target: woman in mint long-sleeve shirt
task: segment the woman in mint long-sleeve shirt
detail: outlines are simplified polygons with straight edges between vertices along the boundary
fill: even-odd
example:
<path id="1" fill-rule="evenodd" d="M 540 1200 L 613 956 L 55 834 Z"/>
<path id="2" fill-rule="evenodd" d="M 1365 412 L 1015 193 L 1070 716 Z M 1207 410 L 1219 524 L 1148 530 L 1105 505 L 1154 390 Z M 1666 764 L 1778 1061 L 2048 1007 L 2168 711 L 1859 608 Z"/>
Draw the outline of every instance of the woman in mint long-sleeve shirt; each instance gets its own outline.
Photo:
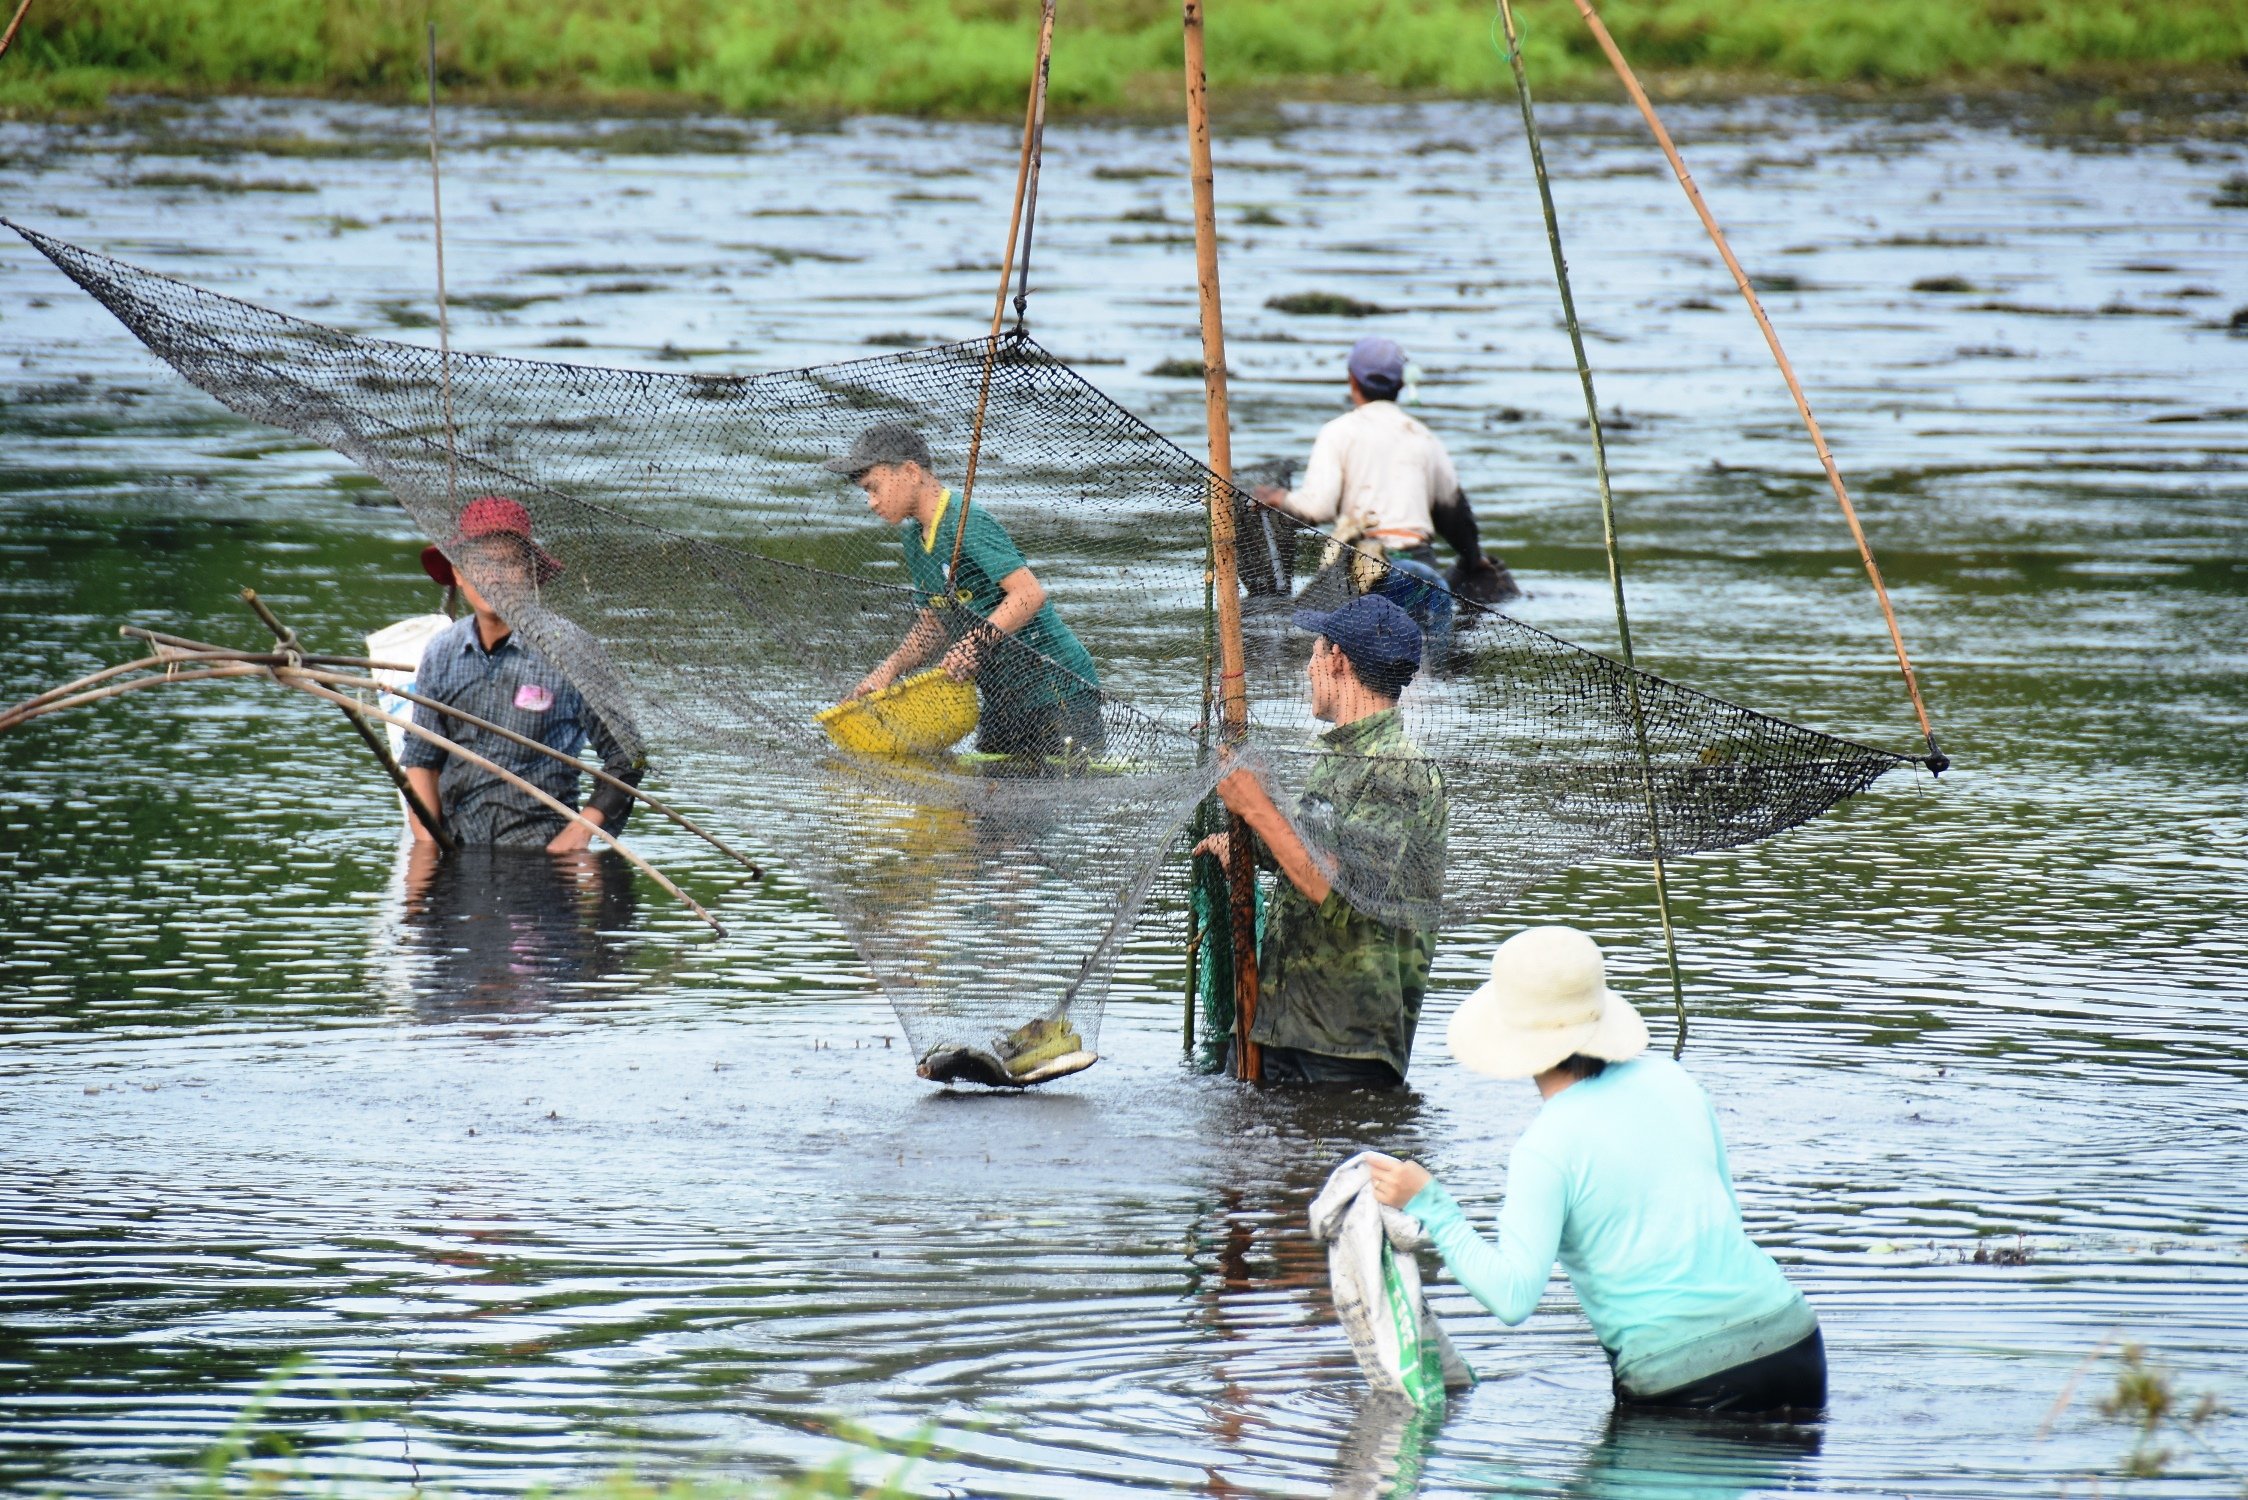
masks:
<path id="1" fill-rule="evenodd" d="M 1714 1112 L 1702 1090 L 1675 1061 L 1646 1054 L 1646 1026 L 1629 1004 L 1607 988 L 1599 947 L 1575 928 L 1543 927 L 1517 934 L 1494 955 L 1492 977 L 1455 1015 L 1447 1040 L 1462 1065 L 1498 1077 L 1533 1077 L 1545 1102 L 1512 1151 L 1496 1244 L 1477 1233 L 1451 1195 L 1416 1164 L 1383 1160 L 1373 1166 L 1377 1196 L 1420 1220 L 1455 1277 L 1506 1324 L 1519 1324 L 1535 1309 L 1558 1259 L 1611 1362 L 1618 1400 L 1741 1412 L 1815 1410 L 1825 1402 L 1825 1360 L 1819 1327 L 1807 1303 L 1743 1229 Z"/>

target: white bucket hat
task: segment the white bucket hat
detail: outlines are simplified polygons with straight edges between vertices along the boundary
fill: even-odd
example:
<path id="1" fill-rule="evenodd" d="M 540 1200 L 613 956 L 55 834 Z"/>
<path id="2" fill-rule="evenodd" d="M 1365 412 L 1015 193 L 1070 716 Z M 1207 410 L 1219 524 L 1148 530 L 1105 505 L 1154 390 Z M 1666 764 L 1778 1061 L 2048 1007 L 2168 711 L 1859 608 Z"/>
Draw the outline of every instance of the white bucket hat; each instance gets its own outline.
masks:
<path id="1" fill-rule="evenodd" d="M 1629 1003 L 1607 987 L 1603 955 L 1593 939 L 1573 927 L 1556 925 L 1528 928 L 1502 943 L 1493 955 L 1490 979 L 1458 1007 L 1446 1031 L 1451 1056 L 1467 1069 L 1497 1077 L 1527 1077 L 1552 1068 L 1575 1053 L 1614 1062 L 1630 1059 L 1645 1050 L 1650 1040 L 1644 1020 Z"/>

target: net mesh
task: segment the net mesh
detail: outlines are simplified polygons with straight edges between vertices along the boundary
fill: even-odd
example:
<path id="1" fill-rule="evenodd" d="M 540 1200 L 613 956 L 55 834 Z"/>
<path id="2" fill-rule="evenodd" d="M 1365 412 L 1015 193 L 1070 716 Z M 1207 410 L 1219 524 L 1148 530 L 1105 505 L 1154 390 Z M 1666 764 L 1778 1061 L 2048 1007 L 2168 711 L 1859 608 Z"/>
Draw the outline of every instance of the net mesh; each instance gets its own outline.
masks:
<path id="1" fill-rule="evenodd" d="M 11 225 L 188 380 L 240 414 L 330 446 L 377 476 L 430 536 L 446 542 L 466 501 L 493 492 L 521 501 L 563 572 L 542 584 L 456 548 L 454 564 L 615 723 L 637 724 L 662 774 L 807 883 L 842 924 L 893 1003 L 916 1056 L 951 1046 L 990 1050 L 1027 1021 L 1063 1017 L 1095 1049 L 1114 956 L 1161 878 L 1183 893 L 1183 830 L 1214 785 L 1207 469 L 1022 334 L 748 378 L 614 370 L 461 353 L 451 356 L 449 408 L 438 351 L 348 334 L 240 302 Z M 1647 801 L 1622 665 L 1463 599 L 1453 646 L 1403 693 L 1408 741 L 1339 805 L 1331 775 L 1307 805 L 1302 794 L 1323 752 L 1305 681 L 1310 646 L 1285 597 L 1249 599 L 1244 622 L 1252 719 L 1247 751 L 1339 892 L 1382 921 L 1428 926 L 1493 912 L 1538 877 L 1590 859 L 1650 854 Z M 1680 855 L 1763 839 L 1856 794 L 1906 759 L 1803 728 L 1637 673 L 1663 850 Z M 989 389 L 972 510 L 1002 528 L 1065 627 L 992 637 L 974 567 L 926 586 L 952 539 L 883 523 L 852 484 L 821 467 L 879 421 L 906 423 L 928 443 L 939 478 L 958 487 L 988 363 Z M 907 757 L 843 750 L 816 720 L 917 630 L 928 632 L 926 666 L 966 641 L 982 722 L 956 749 Z M 1306 591 L 1339 598 L 1332 569 Z M 990 562 L 973 519 L 966 551 Z"/>

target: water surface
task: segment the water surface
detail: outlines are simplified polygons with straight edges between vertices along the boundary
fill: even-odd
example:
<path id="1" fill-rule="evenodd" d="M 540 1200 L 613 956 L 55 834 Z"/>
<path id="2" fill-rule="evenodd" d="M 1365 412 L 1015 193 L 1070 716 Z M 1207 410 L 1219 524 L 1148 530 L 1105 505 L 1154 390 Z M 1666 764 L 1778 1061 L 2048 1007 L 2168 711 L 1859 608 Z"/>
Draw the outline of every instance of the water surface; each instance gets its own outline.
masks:
<path id="1" fill-rule="evenodd" d="M 157 690 L 0 737 L 0 1479 L 20 1489 L 125 1492 L 207 1444 L 276 1362 L 306 1350 L 361 1411 L 306 1385 L 277 1409 L 324 1465 L 495 1493 L 614 1467 L 756 1473 L 827 1458 L 840 1423 L 939 1440 L 916 1481 L 936 1493 L 2047 1495 L 2116 1469 L 2128 1440 L 2081 1396 L 2037 1436 L 2072 1373 L 2104 1337 L 2148 1341 L 2193 1390 L 2248 1385 L 2243 876 L 2248 876 L 2248 537 L 2240 212 L 2213 205 L 2235 148 L 2079 140 L 1957 112 L 1828 110 L 1757 102 L 1676 112 L 1673 127 L 1769 301 L 1867 517 L 1956 773 L 1890 782 L 1806 829 L 1675 871 L 1696 1070 L 1719 1104 L 1749 1225 L 1814 1299 L 1835 1361 L 1830 1418 L 1774 1444 L 1677 1424 L 1611 1424 L 1603 1360 L 1562 1284 L 1524 1328 L 1506 1331 L 1443 1281 L 1437 1304 L 1485 1383 L 1430 1430 L 1397 1431 L 1365 1406 L 1302 1214 L 1329 1166 L 1359 1144 L 1421 1154 L 1479 1213 L 1495 1205 L 1531 1090 L 1470 1079 L 1441 1055 L 1441 1025 L 1512 925 L 1571 919 L 1608 942 L 1619 982 L 1660 1012 L 1659 950 L 1644 871 L 1587 869 L 1446 940 L 1409 1097 L 1308 1100 L 1250 1094 L 1181 1064 L 1177 910 L 1151 910 L 1121 968 L 1095 1070 L 1024 1098 L 938 1092 L 912 1079 L 897 1024 L 834 924 L 781 871 L 760 885 L 672 830 L 636 822 L 637 844 L 729 921 L 721 942 L 645 883 L 533 861 L 416 872 L 393 847 L 391 795 L 326 707 L 240 684 Z M 805 365 L 982 329 L 1015 149 L 1007 129 L 871 120 L 818 132 L 730 122 L 593 124 L 449 111 L 446 212 L 456 347 L 716 373 Z M 1495 545 L 1532 590 L 1521 617 L 1590 646 L 1612 641 L 1580 409 L 1518 135 L 1504 108 L 1298 109 L 1220 142 L 1238 454 L 1297 455 L 1339 403 L 1341 349 L 1376 326 L 1414 353 L 1420 411 L 1450 442 Z M 1557 188 L 1612 435 L 1643 663 L 1701 688 L 1857 739 L 1915 748 L 1878 615 L 1779 381 L 1655 153 L 1620 111 L 1549 110 Z M 125 659 L 117 622 L 255 644 L 233 591 L 255 585 L 313 641 L 336 646 L 429 603 L 404 517 L 336 457 L 234 419 L 177 380 L 21 245 L 0 257 L 0 699 Z M 100 127 L 0 126 L 0 200 L 13 218 L 224 291 L 357 330 L 432 341 L 428 182 L 411 111 L 229 102 Z M 1063 125 L 1051 135 L 1030 307 L 1037 336 L 1167 433 L 1199 449 L 1200 387 L 1153 371 L 1198 349 L 1178 131 Z M 1321 289 L 1393 309 L 1368 322 L 1282 315 L 1267 298 Z M 2226 1493 L 2192 1454 L 2146 1493 Z"/>

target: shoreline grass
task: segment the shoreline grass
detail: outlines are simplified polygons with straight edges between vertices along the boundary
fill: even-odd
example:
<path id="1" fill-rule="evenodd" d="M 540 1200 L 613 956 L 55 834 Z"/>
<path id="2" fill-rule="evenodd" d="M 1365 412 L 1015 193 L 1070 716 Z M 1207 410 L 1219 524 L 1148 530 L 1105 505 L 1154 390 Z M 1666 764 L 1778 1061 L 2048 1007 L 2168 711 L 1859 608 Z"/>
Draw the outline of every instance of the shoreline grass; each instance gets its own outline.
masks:
<path id="1" fill-rule="evenodd" d="M 1003 118 L 1020 113 L 1036 0 L 637 0 L 435 0 L 442 86 L 453 100 L 636 109 L 667 106 L 745 113 L 881 113 Z M 2191 84 L 2236 91 L 2248 86 L 2248 0 L 1609 0 L 1602 13 L 1635 66 L 1672 94 L 1800 89 L 1847 93 Z M 407 101 L 422 90 L 424 8 L 370 0 L 34 0 L 20 37 L 0 66 L 0 118 L 98 113 L 113 94 L 281 94 Z M 1487 0 L 1215 0 L 1208 22 L 1212 92 L 1221 99 L 1494 97 L 1509 89 Z M 1180 35 L 1174 0 L 1102 0 L 1063 8 L 1050 81 L 1058 114 L 1170 115 L 1178 110 Z M 1519 10 L 1532 86 L 1555 98 L 1609 93 L 1608 69 L 1568 0 L 1526 0 Z"/>

